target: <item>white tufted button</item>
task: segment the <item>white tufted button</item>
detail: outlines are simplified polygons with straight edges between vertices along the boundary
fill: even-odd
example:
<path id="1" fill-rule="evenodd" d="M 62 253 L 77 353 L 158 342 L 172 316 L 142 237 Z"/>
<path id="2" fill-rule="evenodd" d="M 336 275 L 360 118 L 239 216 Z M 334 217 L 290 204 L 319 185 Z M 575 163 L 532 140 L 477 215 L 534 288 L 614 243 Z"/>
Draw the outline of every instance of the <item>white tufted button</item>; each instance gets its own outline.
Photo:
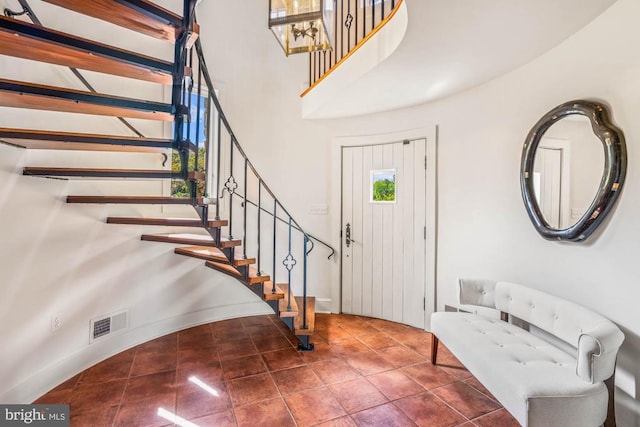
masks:
<path id="1" fill-rule="evenodd" d="M 557 316 L 556 314 L 554 317 L 555 320 L 558 320 L 559 318 L 558 314 Z"/>
<path id="2" fill-rule="evenodd" d="M 526 365 L 526 362 L 521 362 L 522 365 Z"/>
<path id="3" fill-rule="evenodd" d="M 486 295 L 486 291 L 482 290 L 484 291 L 481 291 L 482 296 L 483 295 Z"/>

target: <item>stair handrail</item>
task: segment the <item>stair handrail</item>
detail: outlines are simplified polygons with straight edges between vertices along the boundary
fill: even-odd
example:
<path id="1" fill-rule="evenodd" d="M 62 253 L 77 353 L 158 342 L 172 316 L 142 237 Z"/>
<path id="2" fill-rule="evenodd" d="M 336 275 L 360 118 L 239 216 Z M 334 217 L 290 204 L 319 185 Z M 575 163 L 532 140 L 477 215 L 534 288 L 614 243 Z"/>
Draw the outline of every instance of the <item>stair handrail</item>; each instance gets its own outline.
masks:
<path id="1" fill-rule="evenodd" d="M 335 0 L 336 10 L 334 14 L 333 31 L 335 40 L 333 44 L 335 48 L 331 51 L 314 51 L 309 54 L 309 86 L 299 97 L 303 97 L 307 94 L 329 75 L 333 72 L 361 47 L 383 27 L 390 21 L 399 9 L 404 0 L 363 0 L 362 4 L 367 1 L 371 4 L 362 8 L 364 12 L 368 7 L 371 11 L 371 25 L 367 26 L 366 13 L 362 17 L 358 12 L 358 0 Z M 362 22 L 362 34 L 358 30 L 358 22 Z M 376 16 L 376 6 L 380 5 L 379 15 Z M 387 12 L 385 7 L 387 3 L 391 9 Z M 353 32 L 354 38 L 352 46 L 351 37 Z M 351 31 L 351 26 L 355 26 L 355 31 Z M 351 15 L 352 5 L 355 13 Z M 344 44 L 346 40 L 346 51 Z M 345 26 L 347 30 L 345 36 Z"/>
<path id="2" fill-rule="evenodd" d="M 205 181 L 205 199 L 215 191 L 215 218 L 220 219 L 220 201 L 225 191 L 229 194 L 227 231 L 229 239 L 233 239 L 234 197 L 239 197 L 242 202 L 243 216 L 243 251 L 242 258 L 247 259 L 247 205 L 257 206 L 257 274 L 262 276 L 261 263 L 261 243 L 262 213 L 266 212 L 273 217 L 272 293 L 276 294 L 277 221 L 288 223 L 287 256 L 281 261 L 288 274 L 287 310 L 292 310 L 291 289 L 292 271 L 297 262 L 292 252 L 292 229 L 302 233 L 303 243 L 302 254 L 303 258 L 302 271 L 302 317 L 301 330 L 309 329 L 307 314 L 307 258 L 315 246 L 314 241 L 319 243 L 330 249 L 329 260 L 335 253 L 335 249 L 329 244 L 306 232 L 300 224 L 284 206 L 264 180 L 241 146 L 233 130 L 218 98 L 205 58 L 201 40 L 197 38 L 191 47 L 186 49 L 182 43 L 182 52 L 176 51 L 176 61 L 184 61 L 188 70 L 194 70 L 194 50 L 197 62 L 197 88 L 198 92 L 196 127 L 196 148 L 194 169 L 198 170 L 198 159 L 200 148 L 200 106 L 203 80 L 207 90 L 207 99 L 205 137 L 203 141 L 207 155 L 205 169 L 209 171 L 209 152 L 212 148 L 216 150 L 215 190 Z M 173 101 L 175 109 L 190 111 L 194 80 L 193 75 L 187 75 L 176 67 Z M 190 128 L 187 126 L 187 138 L 184 137 L 185 116 L 177 111 L 175 136 L 181 157 L 183 173 L 189 160 L 188 148 L 191 143 L 189 136 Z M 222 186 L 221 176 L 221 151 L 223 142 L 221 136 L 223 126 L 229 138 L 229 176 Z M 243 193 L 238 191 L 239 184 L 234 175 L 234 151 L 240 154 L 243 166 Z M 258 182 L 258 198 L 257 203 L 248 199 L 247 191 L 249 169 Z M 262 207 L 262 193 L 263 189 L 273 201 L 273 212 Z M 217 131 L 214 144 L 211 137 L 212 111 L 217 112 Z M 313 344 L 308 343 L 308 336 L 304 332 L 299 337 L 302 343 L 299 348 L 305 350 L 313 349 Z M 191 197 L 195 202 L 199 195 L 196 182 L 191 182 Z M 208 217 L 208 205 L 197 207 L 203 220 Z M 235 250 L 231 247 L 225 253 L 230 261 L 235 260 Z M 194 16 L 191 24 L 187 19 L 180 40 L 195 21 Z M 194 10 L 187 7 L 187 3 L 193 4 L 193 0 L 185 0 L 185 13 L 190 13 Z M 212 235 L 219 244 L 221 231 L 216 231 Z M 289 326 L 294 332 L 297 328 L 292 320 Z M 188 96 L 188 109 L 184 104 L 184 96 Z M 248 268 L 245 268 L 243 275 L 248 279 Z M 186 126 L 190 125 L 188 112 Z M 189 56 L 185 58 L 186 50 Z"/>

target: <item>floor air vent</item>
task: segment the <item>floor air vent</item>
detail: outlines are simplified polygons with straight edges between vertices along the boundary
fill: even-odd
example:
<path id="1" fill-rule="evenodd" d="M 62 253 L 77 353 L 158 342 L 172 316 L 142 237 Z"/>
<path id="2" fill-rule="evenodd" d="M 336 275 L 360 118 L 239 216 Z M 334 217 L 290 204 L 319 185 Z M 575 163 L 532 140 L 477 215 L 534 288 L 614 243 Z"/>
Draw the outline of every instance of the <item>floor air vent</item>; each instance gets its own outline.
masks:
<path id="1" fill-rule="evenodd" d="M 112 333 L 128 328 L 128 310 L 123 310 L 121 311 L 95 318 L 90 321 L 90 343 L 109 335 Z"/>

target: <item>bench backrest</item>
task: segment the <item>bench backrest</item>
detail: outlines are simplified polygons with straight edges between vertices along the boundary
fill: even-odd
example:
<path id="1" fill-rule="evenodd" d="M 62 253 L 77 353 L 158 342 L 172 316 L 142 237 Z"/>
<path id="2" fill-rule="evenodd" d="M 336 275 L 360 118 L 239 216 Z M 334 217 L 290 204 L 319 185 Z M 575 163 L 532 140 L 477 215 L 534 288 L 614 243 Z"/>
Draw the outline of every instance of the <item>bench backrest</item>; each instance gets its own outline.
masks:
<path id="1" fill-rule="evenodd" d="M 459 295 L 460 303 L 487 306 L 510 314 L 555 336 L 577 349 L 577 375 L 591 382 L 602 381 L 613 374 L 617 351 L 623 340 L 624 336 L 617 326 L 603 316 L 567 300 L 533 289 L 513 283 L 471 279 L 459 279 Z"/>

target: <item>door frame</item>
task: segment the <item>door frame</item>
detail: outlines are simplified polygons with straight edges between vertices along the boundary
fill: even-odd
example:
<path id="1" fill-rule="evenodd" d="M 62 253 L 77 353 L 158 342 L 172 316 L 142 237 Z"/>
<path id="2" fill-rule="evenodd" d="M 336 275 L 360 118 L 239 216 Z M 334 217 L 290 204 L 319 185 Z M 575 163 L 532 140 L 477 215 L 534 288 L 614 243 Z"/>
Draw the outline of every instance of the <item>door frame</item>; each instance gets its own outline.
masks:
<path id="1" fill-rule="evenodd" d="M 342 280 L 341 225 L 342 219 L 342 147 L 388 144 L 407 140 L 426 139 L 427 166 L 426 175 L 426 223 L 427 231 L 425 267 L 426 271 L 425 296 L 426 300 L 425 311 L 425 330 L 430 331 L 430 318 L 437 306 L 436 280 L 437 276 L 437 132 L 437 125 L 389 133 L 366 135 L 337 136 L 332 138 L 331 151 L 331 226 L 333 231 L 331 241 L 332 245 L 336 250 L 335 261 L 332 266 L 331 279 L 331 311 L 337 313 L 341 312 Z"/>

